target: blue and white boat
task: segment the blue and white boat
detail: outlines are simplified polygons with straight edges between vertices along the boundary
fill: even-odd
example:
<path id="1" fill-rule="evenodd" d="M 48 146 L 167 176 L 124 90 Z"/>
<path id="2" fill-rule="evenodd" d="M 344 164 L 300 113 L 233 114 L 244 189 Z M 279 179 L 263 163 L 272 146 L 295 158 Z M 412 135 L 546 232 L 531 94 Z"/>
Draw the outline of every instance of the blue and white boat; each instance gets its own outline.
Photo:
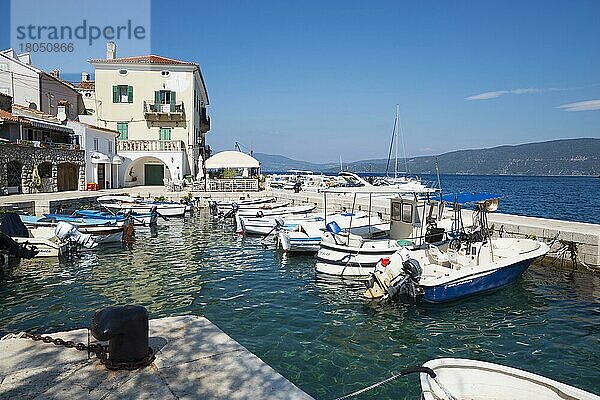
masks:
<path id="1" fill-rule="evenodd" d="M 463 226 L 460 206 L 468 203 L 475 204 L 473 230 L 460 229 L 448 235 L 454 238 L 441 244 L 415 249 L 402 248 L 389 257 L 381 259 L 366 284 L 368 288 L 364 294 L 366 298 L 383 298 L 394 300 L 406 296 L 434 303 L 449 301 L 494 290 L 512 283 L 519 278 L 535 259 L 544 255 L 550 250 L 545 243 L 530 239 L 510 238 L 492 238 L 487 223 L 487 212 L 497 209 L 499 196 L 486 194 L 460 194 L 454 195 L 456 217 L 456 226 Z"/>

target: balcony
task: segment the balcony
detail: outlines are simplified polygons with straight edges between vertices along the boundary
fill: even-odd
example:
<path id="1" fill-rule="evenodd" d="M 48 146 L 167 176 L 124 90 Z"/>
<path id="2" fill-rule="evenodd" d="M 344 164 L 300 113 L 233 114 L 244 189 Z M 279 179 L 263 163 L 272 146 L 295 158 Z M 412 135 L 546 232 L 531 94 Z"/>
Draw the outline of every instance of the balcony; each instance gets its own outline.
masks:
<path id="1" fill-rule="evenodd" d="M 121 141 L 117 141 L 117 148 L 118 152 L 143 152 L 170 151 L 177 152 L 184 151 L 185 147 L 183 141 L 179 140 L 123 140 Z"/>
<path id="2" fill-rule="evenodd" d="M 210 121 L 210 117 L 206 116 L 202 116 L 204 117 L 200 120 L 200 128 L 202 133 L 207 133 L 210 129 L 211 122 Z"/>
<path id="3" fill-rule="evenodd" d="M 80 146 L 76 144 L 66 143 L 60 143 L 44 141 L 28 140 L 17 139 L 16 142 L 17 145 L 29 147 L 48 148 L 66 150 L 80 150 Z"/>
<path id="4" fill-rule="evenodd" d="M 169 104 L 161 104 L 154 101 L 144 101 L 143 106 L 144 115 L 147 120 L 156 121 L 177 121 L 185 119 L 184 105 L 182 101 Z"/>

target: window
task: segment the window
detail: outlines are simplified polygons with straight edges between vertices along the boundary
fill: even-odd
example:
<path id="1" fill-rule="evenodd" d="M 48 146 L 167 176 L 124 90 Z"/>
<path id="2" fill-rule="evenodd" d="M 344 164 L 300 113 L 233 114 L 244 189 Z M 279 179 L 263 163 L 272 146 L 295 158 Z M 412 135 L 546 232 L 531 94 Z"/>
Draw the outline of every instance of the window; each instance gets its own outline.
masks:
<path id="1" fill-rule="evenodd" d="M 93 147 L 94 151 L 98 151 L 99 149 L 99 140 L 98 138 L 94 138 L 93 143 Z"/>
<path id="2" fill-rule="evenodd" d="M 114 85 L 113 88 L 113 103 L 133 103 L 133 87 L 125 85 Z"/>
<path id="3" fill-rule="evenodd" d="M 159 140 L 171 140 L 171 128 L 160 128 L 159 135 Z"/>
<path id="4" fill-rule="evenodd" d="M 9 71 L 9 65 L 6 63 L 0 63 L 0 71 Z"/>
<path id="5" fill-rule="evenodd" d="M 113 153 L 113 142 L 111 140 L 107 140 L 107 146 L 108 152 L 109 154 Z"/>
<path id="6" fill-rule="evenodd" d="M 159 91 L 155 91 L 155 106 L 159 112 L 175 112 L 176 93 L 173 91 L 161 90 Z"/>
<path id="7" fill-rule="evenodd" d="M 53 95 L 49 93 L 47 93 L 48 105 L 49 108 L 52 108 L 53 107 L 53 103 L 54 95 Z"/>
<path id="8" fill-rule="evenodd" d="M 125 69 L 121 69 L 117 72 L 121 75 L 127 75 L 128 71 Z"/>
<path id="9" fill-rule="evenodd" d="M 392 220 L 399 221 L 401 218 L 401 203 L 393 202 L 392 201 L 391 218 Z"/>
<path id="10" fill-rule="evenodd" d="M 407 223 L 413 223 L 412 212 L 413 209 L 411 204 L 404 204 L 403 202 L 402 207 L 402 222 Z"/>
<path id="11" fill-rule="evenodd" d="M 168 71 L 161 71 L 161 76 L 166 77 L 168 77 L 170 74 L 170 72 Z"/>
<path id="12" fill-rule="evenodd" d="M 89 98 L 90 96 L 91 98 L 91 92 L 86 92 L 84 95 L 84 96 Z"/>
<path id="13" fill-rule="evenodd" d="M 118 122 L 117 125 L 117 131 L 119 132 L 118 139 L 119 140 L 127 140 L 128 138 L 128 123 L 126 122 Z"/>

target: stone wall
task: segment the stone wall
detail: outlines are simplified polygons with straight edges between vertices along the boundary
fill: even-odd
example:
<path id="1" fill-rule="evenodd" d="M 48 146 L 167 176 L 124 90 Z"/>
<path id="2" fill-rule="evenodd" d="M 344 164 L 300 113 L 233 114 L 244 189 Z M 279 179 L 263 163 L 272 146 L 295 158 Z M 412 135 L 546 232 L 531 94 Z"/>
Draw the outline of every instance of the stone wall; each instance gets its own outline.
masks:
<path id="1" fill-rule="evenodd" d="M 7 164 L 12 161 L 17 161 L 22 164 L 21 179 L 21 189 L 23 194 L 36 193 L 42 191 L 50 191 L 54 192 L 58 191 L 58 165 L 65 163 L 74 164 L 78 170 L 77 175 L 78 190 L 85 190 L 85 159 L 83 150 L 75 150 L 44 147 L 36 147 L 11 143 L 0 145 L 0 195 L 4 195 L 8 194 Z M 34 181 L 34 176 L 33 172 L 34 166 L 44 162 L 50 162 L 52 165 L 51 182 L 47 182 L 43 185 L 36 185 Z"/>

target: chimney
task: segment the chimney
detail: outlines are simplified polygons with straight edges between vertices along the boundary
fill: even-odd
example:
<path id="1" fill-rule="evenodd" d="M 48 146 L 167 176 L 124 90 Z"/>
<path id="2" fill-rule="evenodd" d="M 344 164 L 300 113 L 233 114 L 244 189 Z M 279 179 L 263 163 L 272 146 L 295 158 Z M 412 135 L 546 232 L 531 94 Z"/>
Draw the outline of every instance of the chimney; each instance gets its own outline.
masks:
<path id="1" fill-rule="evenodd" d="M 66 110 L 66 106 L 64 105 L 58 105 L 57 108 L 57 114 L 56 116 L 59 121 L 59 122 L 64 123 L 67 119 Z"/>
<path id="2" fill-rule="evenodd" d="M 107 48 L 106 57 L 107 60 L 111 60 L 116 58 L 116 45 L 113 41 L 109 41 L 107 44 Z"/>
<path id="3" fill-rule="evenodd" d="M 86 72 L 82 72 L 81 75 L 81 80 L 82 82 L 86 82 L 90 81 L 90 73 Z"/>
<path id="4" fill-rule="evenodd" d="M 54 78 L 59 78 L 59 71 L 58 69 L 54 69 L 52 72 L 52 76 L 56 77 Z"/>

